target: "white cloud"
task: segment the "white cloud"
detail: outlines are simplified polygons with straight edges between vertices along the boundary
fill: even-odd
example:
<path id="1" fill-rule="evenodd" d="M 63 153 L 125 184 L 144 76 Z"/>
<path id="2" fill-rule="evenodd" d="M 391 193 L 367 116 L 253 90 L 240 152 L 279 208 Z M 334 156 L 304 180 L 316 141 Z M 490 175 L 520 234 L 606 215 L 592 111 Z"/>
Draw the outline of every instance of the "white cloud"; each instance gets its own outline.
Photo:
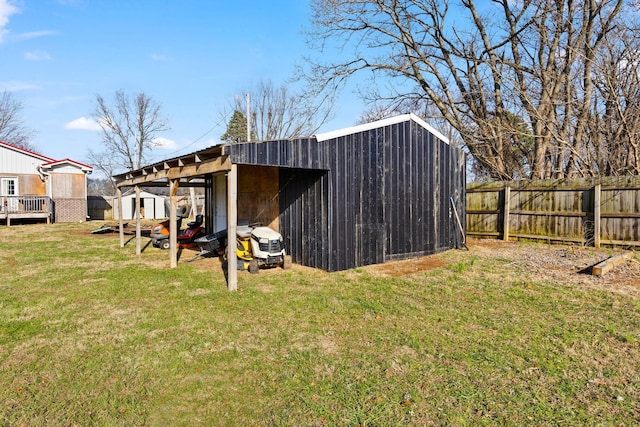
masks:
<path id="1" fill-rule="evenodd" d="M 0 43 L 2 43 L 4 36 L 9 32 L 5 28 L 9 21 L 9 17 L 14 14 L 21 12 L 15 5 L 9 2 L 9 0 L 0 0 Z"/>
<path id="2" fill-rule="evenodd" d="M 160 137 L 159 138 L 155 138 L 153 141 L 157 148 L 168 150 L 175 150 L 179 149 L 179 148 L 178 144 L 174 141 L 166 138 Z"/>
<path id="3" fill-rule="evenodd" d="M 52 58 L 48 53 L 41 51 L 36 51 L 32 52 L 26 52 L 23 57 L 27 60 L 32 61 L 47 61 L 52 59 Z"/>
<path id="4" fill-rule="evenodd" d="M 36 31 L 18 34 L 14 35 L 12 38 L 16 40 L 27 40 L 48 36 L 55 35 L 59 34 L 55 31 L 51 30 L 43 30 L 39 31 Z M 4 0 L 0 0 L 0 2 L 2 1 Z"/>
<path id="5" fill-rule="evenodd" d="M 64 129 L 80 130 L 84 130 L 97 131 L 101 130 L 100 126 L 95 120 L 88 118 L 84 117 L 80 117 L 65 124 Z"/>
<path id="6" fill-rule="evenodd" d="M 16 92 L 26 90 L 31 90 L 40 89 L 40 84 L 30 82 L 16 81 L 7 81 L 5 82 L 0 82 L 0 90 L 3 91 L 5 90 L 9 92 Z"/>

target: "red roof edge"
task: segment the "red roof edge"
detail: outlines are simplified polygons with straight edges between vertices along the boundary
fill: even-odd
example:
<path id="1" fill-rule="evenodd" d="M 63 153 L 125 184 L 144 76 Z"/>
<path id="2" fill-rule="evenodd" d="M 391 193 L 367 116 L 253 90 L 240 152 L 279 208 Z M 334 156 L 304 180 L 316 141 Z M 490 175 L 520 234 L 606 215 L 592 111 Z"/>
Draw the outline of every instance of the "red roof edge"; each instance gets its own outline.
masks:
<path id="1" fill-rule="evenodd" d="M 54 166 L 58 164 L 65 163 L 70 163 L 80 167 L 80 168 L 92 171 L 93 167 L 77 161 L 67 158 L 60 160 L 54 160 L 54 159 L 16 146 L 2 141 L 0 141 L 0 146 L 4 146 L 8 148 L 28 155 L 35 156 L 46 162 L 41 166 Z"/>
<path id="2" fill-rule="evenodd" d="M 44 167 L 49 167 L 64 163 L 70 163 L 79 166 L 84 169 L 93 170 L 93 167 L 71 159 L 67 158 L 59 160 L 53 160 L 42 165 Z"/>
<path id="3" fill-rule="evenodd" d="M 13 150 L 21 152 L 24 154 L 35 156 L 40 158 L 44 160 L 47 160 L 51 162 L 55 160 L 51 158 L 22 148 L 2 141 L 0 141 L 0 146 L 4 146 Z"/>

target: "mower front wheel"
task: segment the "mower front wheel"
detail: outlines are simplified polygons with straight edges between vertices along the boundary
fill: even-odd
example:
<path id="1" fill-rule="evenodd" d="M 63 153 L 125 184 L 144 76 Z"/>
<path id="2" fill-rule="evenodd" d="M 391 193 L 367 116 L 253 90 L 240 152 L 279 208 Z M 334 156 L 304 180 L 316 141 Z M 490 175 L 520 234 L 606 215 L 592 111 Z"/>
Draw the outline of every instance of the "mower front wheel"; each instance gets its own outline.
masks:
<path id="1" fill-rule="evenodd" d="M 161 249 L 168 250 L 170 247 L 170 241 L 167 239 L 163 239 L 160 245 Z"/>

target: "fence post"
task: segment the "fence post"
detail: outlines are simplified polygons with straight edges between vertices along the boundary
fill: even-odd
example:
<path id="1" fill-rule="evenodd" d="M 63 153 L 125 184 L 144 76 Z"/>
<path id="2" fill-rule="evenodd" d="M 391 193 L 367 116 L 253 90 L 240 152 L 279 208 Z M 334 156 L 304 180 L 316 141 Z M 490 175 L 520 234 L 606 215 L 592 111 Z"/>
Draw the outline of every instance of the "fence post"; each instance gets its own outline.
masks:
<path id="1" fill-rule="evenodd" d="M 600 247 L 600 243 L 601 215 L 601 184 L 597 184 L 594 188 L 594 208 L 593 212 L 594 222 L 593 228 L 594 244 L 595 249 Z"/>
<path id="2" fill-rule="evenodd" d="M 509 238 L 509 232 L 510 200 L 510 186 L 505 186 L 504 191 L 504 195 L 503 218 L 503 240 L 508 242 Z"/>

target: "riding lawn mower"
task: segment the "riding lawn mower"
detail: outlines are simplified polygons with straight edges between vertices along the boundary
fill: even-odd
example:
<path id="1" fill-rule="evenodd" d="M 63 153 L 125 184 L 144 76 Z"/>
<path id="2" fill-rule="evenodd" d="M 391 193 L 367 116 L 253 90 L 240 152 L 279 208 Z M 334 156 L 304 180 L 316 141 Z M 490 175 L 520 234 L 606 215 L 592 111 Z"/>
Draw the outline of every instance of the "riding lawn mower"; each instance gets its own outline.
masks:
<path id="1" fill-rule="evenodd" d="M 237 225 L 236 240 L 236 254 L 238 261 L 237 270 L 247 270 L 251 273 L 258 273 L 260 268 L 269 268 L 279 266 L 287 270 L 291 265 L 291 257 L 286 255 L 282 235 L 268 227 L 262 226 L 256 224 L 250 225 L 245 221 L 240 221 L 241 225 Z M 216 254 L 225 257 L 228 242 L 227 229 L 195 239 L 195 243 L 200 247 L 201 253 L 196 257 Z"/>
<path id="2" fill-rule="evenodd" d="M 196 215 L 195 221 L 187 223 L 187 228 L 180 230 L 183 218 L 187 215 L 188 210 L 184 207 L 177 210 L 177 225 L 178 229 L 177 240 L 177 244 L 178 248 L 193 248 L 197 246 L 195 240 L 205 235 L 203 224 L 203 215 L 200 214 Z M 154 247 L 158 247 L 162 249 L 169 249 L 170 245 L 169 239 L 170 235 L 170 220 L 168 219 L 160 223 L 154 225 L 151 230 L 150 236 Z"/>

